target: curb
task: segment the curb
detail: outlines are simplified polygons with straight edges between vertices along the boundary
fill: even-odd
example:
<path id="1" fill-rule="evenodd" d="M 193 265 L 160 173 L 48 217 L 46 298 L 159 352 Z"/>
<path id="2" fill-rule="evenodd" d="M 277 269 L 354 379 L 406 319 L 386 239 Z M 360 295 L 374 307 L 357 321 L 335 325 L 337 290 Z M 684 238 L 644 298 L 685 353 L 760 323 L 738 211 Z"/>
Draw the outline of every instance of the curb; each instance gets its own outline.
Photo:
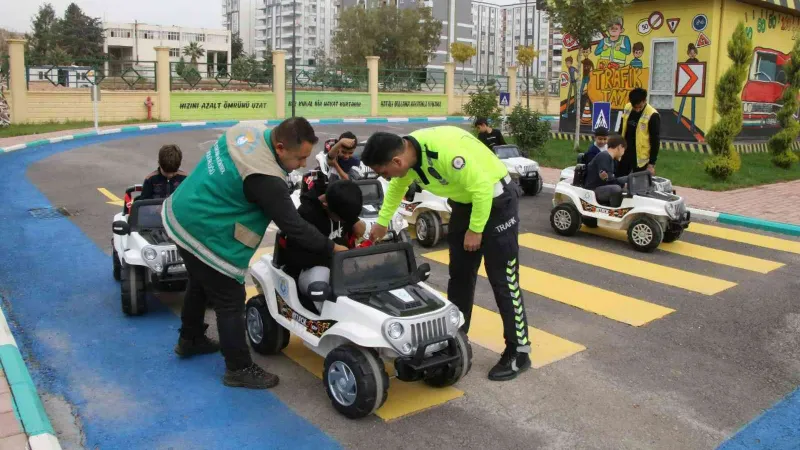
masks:
<path id="1" fill-rule="evenodd" d="M 202 127 L 209 126 L 228 127 L 243 123 L 262 123 L 268 126 L 275 126 L 286 119 L 276 120 L 250 121 L 245 120 L 182 122 L 172 122 L 115 128 L 110 129 L 56 137 L 52 138 L 36 140 L 3 148 L 0 147 L 0 154 L 21 150 L 64 141 L 88 138 L 93 136 L 133 132 L 156 129 Z M 438 117 L 395 117 L 377 118 L 373 117 L 359 118 L 308 119 L 309 123 L 319 125 L 354 124 L 379 124 L 402 123 L 460 123 L 471 122 L 471 118 L 467 116 L 440 116 Z M 556 119 L 556 116 L 542 116 L 546 120 L 551 121 Z"/>
<path id="2" fill-rule="evenodd" d="M 29 372 L 6 320 L 5 314 L 0 306 L 0 362 L 7 378 L 12 395 L 15 414 L 20 422 L 22 428 L 28 437 L 28 442 L 30 450 L 60 450 L 61 448 Z"/>
<path id="3" fill-rule="evenodd" d="M 698 217 L 707 221 L 743 227 L 793 236 L 800 236 L 800 226 L 798 225 L 784 223 L 733 214 L 715 212 L 696 208 L 688 207 L 687 209 L 691 214 L 693 218 Z M 556 184 L 543 183 L 543 188 L 554 189 Z"/>
<path id="4" fill-rule="evenodd" d="M 672 141 L 661 141 L 660 150 L 666 150 L 686 152 L 706 154 L 713 154 L 707 143 Z M 740 142 L 734 143 L 734 147 L 740 154 L 761 153 L 766 153 L 770 151 L 766 142 L 760 143 L 752 143 Z M 551 138 L 570 141 L 574 140 L 574 132 L 551 131 Z M 595 138 L 592 134 L 581 133 L 578 140 L 589 142 Z M 800 141 L 795 141 L 792 145 L 792 150 L 800 150 Z"/>

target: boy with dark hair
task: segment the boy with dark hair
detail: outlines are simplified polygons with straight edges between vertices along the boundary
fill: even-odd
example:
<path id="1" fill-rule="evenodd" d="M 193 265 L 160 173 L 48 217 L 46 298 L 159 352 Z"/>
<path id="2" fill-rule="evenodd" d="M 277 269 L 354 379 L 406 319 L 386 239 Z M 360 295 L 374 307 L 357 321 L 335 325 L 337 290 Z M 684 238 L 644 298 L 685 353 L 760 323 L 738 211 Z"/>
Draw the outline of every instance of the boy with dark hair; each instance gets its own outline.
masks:
<path id="1" fill-rule="evenodd" d="M 592 144 L 587 152 L 583 156 L 583 164 L 589 164 L 593 159 L 596 156 L 601 152 L 607 150 L 608 136 L 608 132 L 607 128 L 603 127 L 597 127 L 595 130 L 595 140 Z"/>
<path id="2" fill-rule="evenodd" d="M 180 149 L 177 145 L 170 144 L 162 146 L 158 155 L 158 168 L 147 176 L 143 182 L 141 195 L 137 198 L 142 200 L 146 199 L 165 198 L 172 194 L 182 182 L 186 179 L 187 175 L 185 172 L 179 170 L 182 162 L 182 153 Z"/>
<path id="3" fill-rule="evenodd" d="M 349 180 L 350 176 L 348 174 L 354 167 L 358 167 L 361 163 L 360 159 L 352 155 L 358 143 L 356 135 L 350 131 L 346 131 L 340 135 L 338 139 L 330 139 L 325 142 L 325 149 L 327 153 L 327 160 L 330 171 L 329 177 L 331 182 L 337 179 Z"/>
<path id="4" fill-rule="evenodd" d="M 618 132 L 626 141 L 626 147 L 631 150 L 626 152 L 624 158 L 617 167 L 615 176 L 624 176 L 634 172 L 648 170 L 654 176 L 656 163 L 660 146 L 660 116 L 657 110 L 647 102 L 647 90 L 640 88 L 634 88 L 629 94 L 629 102 L 623 109 Z"/>
<path id="5" fill-rule="evenodd" d="M 476 118 L 475 124 L 474 124 L 478 131 L 478 139 L 491 149 L 496 145 L 505 145 L 506 143 L 502 134 L 500 131 L 489 126 L 487 119 L 483 117 Z"/>
<path id="6" fill-rule="evenodd" d="M 584 188 L 594 190 L 598 192 L 602 190 L 609 185 L 619 187 L 624 186 L 628 178 L 627 176 L 619 177 L 614 176 L 617 163 L 621 160 L 626 149 L 626 142 L 624 138 L 614 133 L 608 140 L 608 151 L 599 153 L 588 165 Z"/>

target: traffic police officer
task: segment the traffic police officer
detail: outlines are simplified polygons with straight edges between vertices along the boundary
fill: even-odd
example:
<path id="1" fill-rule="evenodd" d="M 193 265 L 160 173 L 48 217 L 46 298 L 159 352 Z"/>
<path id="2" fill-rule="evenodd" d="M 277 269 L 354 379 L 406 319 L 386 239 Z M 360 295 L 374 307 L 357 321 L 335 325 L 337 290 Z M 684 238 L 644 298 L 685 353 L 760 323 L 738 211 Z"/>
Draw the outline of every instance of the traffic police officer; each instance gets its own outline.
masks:
<path id="1" fill-rule="evenodd" d="M 503 322 L 506 347 L 499 361 L 489 372 L 489 380 L 509 380 L 530 367 L 530 343 L 522 293 L 519 287 L 518 234 L 519 221 L 518 208 L 520 189 L 511 179 L 504 164 L 480 141 L 464 129 L 452 126 L 440 126 L 415 131 L 404 137 L 384 132 L 377 132 L 368 139 L 362 154 L 362 161 L 390 182 L 377 222 L 371 229 L 370 237 L 373 241 L 384 236 L 391 218 L 411 183 L 415 182 L 422 188 L 436 195 L 448 198 L 452 211 L 448 229 L 448 240 L 450 256 L 448 291 L 448 298 L 459 307 L 466 320 L 463 330 L 468 333 L 474 298 L 474 293 L 478 270 L 482 257 L 486 258 L 485 267 Z"/>

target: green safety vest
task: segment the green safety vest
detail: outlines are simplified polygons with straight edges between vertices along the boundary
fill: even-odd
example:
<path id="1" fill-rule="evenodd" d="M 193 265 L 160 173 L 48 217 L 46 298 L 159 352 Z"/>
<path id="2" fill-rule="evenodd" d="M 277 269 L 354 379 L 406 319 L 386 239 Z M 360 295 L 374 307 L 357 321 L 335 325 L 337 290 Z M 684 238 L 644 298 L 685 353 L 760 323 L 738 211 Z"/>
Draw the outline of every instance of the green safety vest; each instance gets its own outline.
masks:
<path id="1" fill-rule="evenodd" d="M 450 199 L 455 202 L 473 205 L 469 227 L 474 233 L 482 233 L 491 211 L 495 185 L 508 174 L 507 168 L 497 156 L 485 145 L 466 130 L 453 126 L 439 126 L 414 131 L 409 135 L 419 143 L 417 166 L 410 169 L 404 177 L 391 179 L 377 223 L 386 227 L 411 183 L 416 182 L 422 188 L 436 195 Z"/>
<path id="2" fill-rule="evenodd" d="M 265 126 L 237 125 L 226 131 L 204 156 L 195 168 L 170 197 L 165 200 L 161 215 L 166 231 L 175 242 L 209 266 L 243 284 L 250 261 L 261 242 L 271 220 L 257 204 L 248 201 L 244 193 L 244 179 L 251 174 L 261 174 L 286 178 L 288 172 L 281 166 L 271 142 L 271 133 Z"/>

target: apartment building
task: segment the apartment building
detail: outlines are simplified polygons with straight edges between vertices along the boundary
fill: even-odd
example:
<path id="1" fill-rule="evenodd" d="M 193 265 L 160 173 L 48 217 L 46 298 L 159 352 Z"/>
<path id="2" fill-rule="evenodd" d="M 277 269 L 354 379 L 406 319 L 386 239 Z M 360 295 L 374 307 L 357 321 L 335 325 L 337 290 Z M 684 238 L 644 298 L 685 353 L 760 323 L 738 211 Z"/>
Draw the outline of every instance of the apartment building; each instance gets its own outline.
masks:
<path id="1" fill-rule="evenodd" d="M 282 49 L 287 51 L 287 64 L 291 64 L 291 54 L 293 46 L 292 36 L 294 32 L 295 38 L 296 65 L 314 65 L 315 50 L 322 49 L 328 56 L 331 51 L 331 42 L 335 29 L 339 0 L 223 0 L 223 24 L 234 34 L 238 32 L 243 42 L 245 54 L 254 54 L 258 60 L 265 58 L 271 50 Z"/>

